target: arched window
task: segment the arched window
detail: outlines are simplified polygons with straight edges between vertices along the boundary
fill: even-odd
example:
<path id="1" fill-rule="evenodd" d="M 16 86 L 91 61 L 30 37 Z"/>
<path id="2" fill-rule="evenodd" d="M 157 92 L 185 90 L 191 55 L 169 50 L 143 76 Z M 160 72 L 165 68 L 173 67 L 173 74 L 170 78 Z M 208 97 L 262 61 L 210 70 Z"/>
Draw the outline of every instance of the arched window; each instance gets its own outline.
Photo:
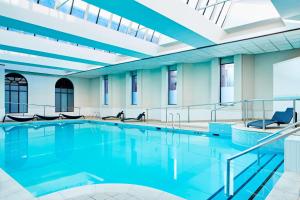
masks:
<path id="1" fill-rule="evenodd" d="M 27 81 L 22 75 L 15 73 L 10 73 L 5 76 L 5 112 L 8 113 L 27 113 L 28 111 L 28 85 Z"/>
<path id="2" fill-rule="evenodd" d="M 64 78 L 60 78 L 56 83 L 55 88 L 55 111 L 58 112 L 73 112 L 74 110 L 74 88 L 72 82 L 68 79 Z"/>

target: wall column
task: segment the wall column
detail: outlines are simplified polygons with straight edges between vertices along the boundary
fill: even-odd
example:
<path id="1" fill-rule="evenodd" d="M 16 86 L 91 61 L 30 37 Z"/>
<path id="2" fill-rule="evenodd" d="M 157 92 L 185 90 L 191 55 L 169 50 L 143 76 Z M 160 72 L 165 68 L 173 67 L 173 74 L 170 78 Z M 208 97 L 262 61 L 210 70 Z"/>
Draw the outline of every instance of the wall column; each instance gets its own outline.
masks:
<path id="1" fill-rule="evenodd" d="M 168 106 L 168 68 L 167 66 L 163 66 L 161 69 L 161 107 L 165 107 Z"/>
<path id="2" fill-rule="evenodd" d="M 211 103 L 218 103 L 220 100 L 220 62 L 219 58 L 216 58 L 211 61 Z"/>
<path id="3" fill-rule="evenodd" d="M 1 120 L 5 114 L 5 69 L 0 69 L 0 114 Z"/>

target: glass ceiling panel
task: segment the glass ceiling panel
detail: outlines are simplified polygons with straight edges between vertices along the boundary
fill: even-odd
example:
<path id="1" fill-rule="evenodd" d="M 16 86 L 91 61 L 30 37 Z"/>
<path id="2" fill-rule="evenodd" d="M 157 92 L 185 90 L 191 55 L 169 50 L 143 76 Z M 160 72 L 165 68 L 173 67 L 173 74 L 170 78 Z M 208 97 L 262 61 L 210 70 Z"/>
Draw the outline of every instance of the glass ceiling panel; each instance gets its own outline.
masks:
<path id="1" fill-rule="evenodd" d="M 225 21 L 231 5 L 231 1 L 233 0 L 186 0 L 187 1 L 184 3 L 188 4 L 188 6 L 194 9 L 200 13 L 206 18 L 211 21 L 218 26 L 222 27 Z M 181 0 L 181 1 L 185 1 L 185 0 Z"/>
<path id="2" fill-rule="evenodd" d="M 154 32 L 152 30 L 145 27 L 139 27 L 140 25 L 129 20 L 100 8 L 96 7 L 81 0 L 27 0 L 33 2 L 34 2 L 47 7 L 56 9 L 67 14 L 70 14 L 74 16 L 79 18 L 84 19 L 90 22 L 99 24 L 99 25 L 113 29 L 126 34 L 146 40 L 152 42 L 151 38 L 153 38 L 152 36 L 148 36 L 147 37 L 148 31 L 150 35 Z M 196 4 L 200 0 L 188 0 L 194 3 L 189 6 Z M 138 29 L 142 29 L 139 32 Z"/>
<path id="3" fill-rule="evenodd" d="M 130 35 L 135 36 L 139 27 L 139 24 L 138 24 L 134 22 L 132 22 L 129 32 Z"/>
<path id="4" fill-rule="evenodd" d="M 161 34 L 157 32 L 154 32 L 154 34 L 152 40 L 153 43 L 157 43 L 158 45 L 159 41 Z"/>
<path id="5" fill-rule="evenodd" d="M 207 6 L 209 2 L 209 0 L 199 0 L 199 3 L 197 9 L 199 9 L 203 8 Z M 203 16 L 204 12 L 205 9 L 203 9 L 199 11 L 201 12 L 199 13 L 202 13 Z"/>
<path id="6" fill-rule="evenodd" d="M 219 16 L 221 12 L 221 10 L 223 7 L 225 3 L 219 3 L 221 4 L 217 4 L 214 8 L 214 10 L 211 16 L 211 20 L 216 24 Z"/>
<path id="7" fill-rule="evenodd" d="M 188 4 L 191 8 L 195 9 L 197 5 L 199 0 L 189 0 L 188 3 Z"/>
<path id="8" fill-rule="evenodd" d="M 129 19 L 122 18 L 121 23 L 119 29 L 120 32 L 127 33 L 130 25 L 131 25 L 131 21 L 127 20 Z"/>
<path id="9" fill-rule="evenodd" d="M 55 1 L 53 0 L 39 0 L 39 4 L 43 5 L 49 8 L 54 8 L 55 6 Z"/>
<path id="10" fill-rule="evenodd" d="M 218 19 L 217 20 L 216 24 L 221 27 L 222 27 L 226 19 L 226 17 L 230 8 L 232 2 L 230 1 L 226 1 L 228 2 L 225 2 L 223 9 L 222 9 Z"/>
<path id="11" fill-rule="evenodd" d="M 74 0 L 73 5 L 72 12 L 71 10 L 71 15 L 75 16 L 79 18 L 82 18 L 83 20 L 87 6 L 87 3 L 83 1 L 79 0 Z"/>
<path id="12" fill-rule="evenodd" d="M 154 30 L 149 29 L 147 33 L 146 34 L 145 39 L 148 41 L 152 42 L 152 39 L 154 35 Z"/>
<path id="13" fill-rule="evenodd" d="M 96 23 L 97 22 L 98 14 L 100 14 L 99 11 L 100 11 L 99 8 L 96 7 L 92 5 L 89 5 L 88 13 L 87 16 L 87 20 L 93 23 Z"/>
<path id="14" fill-rule="evenodd" d="M 140 25 L 139 29 L 138 30 L 137 37 L 143 39 L 145 37 L 146 31 L 147 29 L 143 26 Z"/>
<path id="15" fill-rule="evenodd" d="M 65 0 L 67 1 L 62 1 L 61 4 L 59 4 L 61 3 L 57 4 L 61 6 L 58 8 L 58 10 L 63 12 L 69 14 L 71 13 L 71 9 L 73 2 L 72 0 Z"/>
<path id="16" fill-rule="evenodd" d="M 158 44 L 159 43 L 160 33 L 143 26 L 127 19 L 111 13 L 103 9 L 96 7 L 81 0 L 27 0 L 27 2 L 33 2 L 45 6 L 49 8 L 56 9 L 64 13 L 72 15 L 79 18 L 84 19 L 90 22 L 99 24 L 99 25 L 111 28 L 120 32 L 151 42 Z M 79 44 L 59 40 L 55 38 L 51 38 L 31 33 L 13 29 L 9 29 L 6 27 L 0 26 L 0 30 L 1 29 L 18 32 L 24 34 L 29 34 L 38 37 L 69 44 L 76 46 L 81 46 L 83 47 L 101 51 L 106 52 L 105 50 L 92 48 L 87 46 L 77 45 Z M 9 0 L 2 0 L 5 1 L 11 1 Z M 117 53 L 109 52 L 115 54 Z"/>
<path id="17" fill-rule="evenodd" d="M 111 24 L 111 28 L 114 30 L 118 30 L 119 29 L 119 25 L 121 21 L 121 17 L 115 14 L 113 14 Z"/>
<path id="18" fill-rule="evenodd" d="M 209 6 L 211 7 L 207 7 L 204 12 L 204 16 L 208 19 L 210 19 L 214 10 L 215 7 L 214 6 L 210 6 L 216 3 L 216 0 L 209 0 L 208 5 Z"/>
<path id="19" fill-rule="evenodd" d="M 107 27 L 109 23 L 111 15 L 112 15 L 111 13 L 105 10 L 101 9 L 100 12 L 98 20 L 98 24 L 102 25 L 103 26 Z"/>

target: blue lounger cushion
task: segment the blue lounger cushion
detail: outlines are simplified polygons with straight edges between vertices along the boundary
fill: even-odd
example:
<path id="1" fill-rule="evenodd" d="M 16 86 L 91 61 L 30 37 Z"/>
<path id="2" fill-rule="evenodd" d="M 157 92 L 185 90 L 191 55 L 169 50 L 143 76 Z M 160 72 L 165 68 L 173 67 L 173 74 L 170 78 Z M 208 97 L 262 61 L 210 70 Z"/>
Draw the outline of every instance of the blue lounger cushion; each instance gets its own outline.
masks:
<path id="1" fill-rule="evenodd" d="M 262 129 L 263 127 L 263 120 L 258 120 L 250 122 L 247 124 L 247 127 L 254 127 Z M 265 120 L 265 126 L 271 125 L 272 124 L 277 123 L 276 121 L 272 120 Z"/>
<path id="2" fill-rule="evenodd" d="M 276 123 L 277 125 L 284 124 L 289 124 L 293 117 L 293 108 L 287 108 L 285 112 L 276 111 L 273 116 L 272 119 L 265 120 L 265 126 L 267 126 Z M 263 120 L 257 120 L 255 121 L 249 122 L 247 125 L 247 127 L 250 127 L 263 128 Z"/>

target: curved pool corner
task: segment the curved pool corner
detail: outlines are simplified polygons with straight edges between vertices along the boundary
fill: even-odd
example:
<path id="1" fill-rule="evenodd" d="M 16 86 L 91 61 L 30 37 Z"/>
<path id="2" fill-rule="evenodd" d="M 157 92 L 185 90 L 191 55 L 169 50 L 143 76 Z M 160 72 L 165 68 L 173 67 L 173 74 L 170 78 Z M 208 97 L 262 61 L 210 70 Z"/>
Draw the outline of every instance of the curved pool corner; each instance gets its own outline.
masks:
<path id="1" fill-rule="evenodd" d="M 83 199 L 88 199 L 101 200 L 105 199 L 116 200 L 124 199 L 139 200 L 141 199 L 146 200 L 153 200 L 151 199 L 164 200 L 166 199 L 171 200 L 185 200 L 182 198 L 174 195 L 154 188 L 131 184 L 95 184 L 93 185 L 86 185 L 59 191 L 46 195 L 42 196 L 37 199 L 42 200 L 48 200 L 53 199 L 60 200 Z"/>

